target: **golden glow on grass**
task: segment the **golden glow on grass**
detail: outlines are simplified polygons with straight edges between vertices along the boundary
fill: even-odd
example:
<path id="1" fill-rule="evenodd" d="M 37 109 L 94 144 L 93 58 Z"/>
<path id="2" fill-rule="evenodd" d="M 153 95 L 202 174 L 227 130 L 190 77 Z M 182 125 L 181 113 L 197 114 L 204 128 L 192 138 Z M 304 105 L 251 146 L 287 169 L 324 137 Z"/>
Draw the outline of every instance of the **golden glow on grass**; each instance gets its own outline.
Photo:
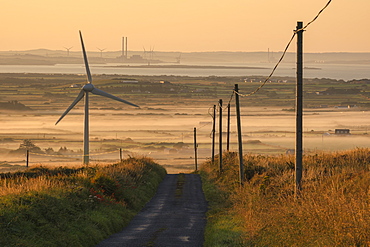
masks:
<path id="1" fill-rule="evenodd" d="M 203 170 L 210 174 L 210 179 L 214 181 L 219 189 L 227 191 L 229 195 L 228 199 L 232 206 L 227 209 L 227 213 L 243 231 L 243 241 L 246 245 L 261 246 L 283 245 L 288 246 L 298 245 L 303 246 L 312 244 L 316 246 L 340 246 L 367 245 L 370 240 L 368 233 L 370 229 L 370 198 L 369 194 L 370 186 L 368 182 L 370 178 L 369 166 L 370 162 L 370 149 L 357 149 L 355 150 L 304 156 L 304 171 L 303 190 L 298 199 L 294 194 L 294 175 L 293 156 L 264 156 L 246 155 L 244 159 L 248 181 L 242 189 L 237 183 L 237 159 L 235 153 L 223 154 L 228 161 L 225 165 L 225 173 L 218 177 L 217 168 L 207 163 L 203 166 Z"/>

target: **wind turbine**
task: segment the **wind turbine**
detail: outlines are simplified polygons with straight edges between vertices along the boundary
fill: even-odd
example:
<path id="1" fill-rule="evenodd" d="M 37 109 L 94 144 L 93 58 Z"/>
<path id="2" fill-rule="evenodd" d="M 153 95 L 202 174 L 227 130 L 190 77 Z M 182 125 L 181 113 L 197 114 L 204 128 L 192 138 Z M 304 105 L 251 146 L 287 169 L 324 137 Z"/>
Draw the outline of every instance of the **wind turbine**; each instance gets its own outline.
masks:
<path id="1" fill-rule="evenodd" d="M 88 83 L 83 86 L 78 96 L 77 97 L 62 115 L 55 124 L 56 126 L 60 122 L 79 101 L 85 96 L 84 129 L 84 154 L 83 163 L 87 165 L 89 162 L 89 93 L 91 93 L 109 98 L 135 107 L 139 107 L 139 106 L 117 97 L 107 93 L 94 87 L 92 83 L 92 78 L 89 67 L 88 62 L 81 31 L 79 31 L 82 48 Z"/>
<path id="2" fill-rule="evenodd" d="M 101 49 L 97 47 L 97 48 L 101 53 L 101 59 L 102 57 L 103 51 L 107 49 L 106 48 L 102 49 Z"/>
<path id="3" fill-rule="evenodd" d="M 143 45 L 144 55 L 144 59 L 146 59 L 146 54 L 147 52 L 144 46 Z"/>
<path id="4" fill-rule="evenodd" d="M 176 63 L 179 63 L 180 64 L 181 57 L 182 53 L 181 52 L 177 58 L 176 56 Z"/>
<path id="5" fill-rule="evenodd" d="M 154 54 L 155 53 L 154 50 L 154 46 L 152 47 L 150 47 L 150 60 L 153 60 Z"/>
<path id="6" fill-rule="evenodd" d="M 149 66 L 152 60 L 153 60 L 154 50 L 154 45 L 152 49 L 151 45 L 150 48 L 148 52 L 149 54 L 148 64 Z M 145 53 L 145 48 L 144 51 Z"/>
<path id="7" fill-rule="evenodd" d="M 67 56 L 69 56 L 69 51 L 74 47 L 69 47 L 68 49 L 68 47 L 64 47 L 67 51 Z"/>

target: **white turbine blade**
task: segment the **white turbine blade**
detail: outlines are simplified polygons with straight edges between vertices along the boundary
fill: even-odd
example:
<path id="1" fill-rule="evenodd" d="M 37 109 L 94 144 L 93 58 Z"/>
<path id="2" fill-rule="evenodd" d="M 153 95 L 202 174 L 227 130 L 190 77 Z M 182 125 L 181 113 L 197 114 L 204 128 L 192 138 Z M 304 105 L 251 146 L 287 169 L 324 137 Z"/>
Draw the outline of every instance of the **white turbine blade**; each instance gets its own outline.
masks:
<path id="1" fill-rule="evenodd" d="M 87 56 L 84 44 L 81 31 L 79 31 L 81 42 L 83 53 L 84 61 L 87 75 L 88 79 L 88 82 L 91 83 L 92 83 L 92 79 L 89 67 L 88 62 Z"/>
<path id="2" fill-rule="evenodd" d="M 99 95 L 110 98 L 114 100 L 116 100 L 124 103 L 135 107 L 140 107 L 137 105 L 132 103 L 117 97 L 103 91 L 96 88 L 94 88 L 91 92 L 94 94 Z"/>
<path id="3" fill-rule="evenodd" d="M 63 119 L 65 115 L 67 115 L 70 110 L 83 98 L 85 93 L 82 89 L 77 97 L 67 109 L 58 120 L 55 124 L 56 125 Z"/>

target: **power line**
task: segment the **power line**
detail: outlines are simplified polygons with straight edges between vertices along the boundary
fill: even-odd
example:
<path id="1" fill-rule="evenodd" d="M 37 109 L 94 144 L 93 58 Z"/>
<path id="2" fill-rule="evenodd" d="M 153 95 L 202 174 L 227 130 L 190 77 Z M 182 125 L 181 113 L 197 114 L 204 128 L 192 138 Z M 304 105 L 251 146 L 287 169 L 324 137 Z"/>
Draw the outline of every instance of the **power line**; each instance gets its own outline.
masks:
<path id="1" fill-rule="evenodd" d="M 297 33 L 301 31 L 303 31 L 316 20 L 327 7 L 328 7 L 332 0 L 329 0 L 326 5 L 325 5 L 313 19 L 314 20 L 312 20 L 301 29 L 300 30 L 296 30 L 295 33 Z"/>
<path id="2" fill-rule="evenodd" d="M 256 93 L 263 87 L 264 87 L 267 82 L 268 81 L 269 81 L 272 76 L 277 68 L 279 66 L 286 54 L 288 49 L 290 46 L 295 36 L 298 32 L 303 31 L 310 25 L 318 19 L 318 18 L 327 7 L 328 7 L 332 0 L 329 0 L 325 6 L 321 9 L 315 17 L 302 28 L 298 30 L 294 30 L 294 32 L 285 49 L 282 55 L 270 74 L 260 86 L 254 91 L 248 94 L 243 94 L 234 91 L 235 94 L 236 92 L 239 96 L 243 97 L 247 97 L 252 95 Z"/>
<path id="3" fill-rule="evenodd" d="M 278 62 L 274 67 L 271 73 L 270 74 L 260 86 L 254 91 L 248 94 L 243 94 L 233 91 L 236 93 L 240 96 L 243 97 L 247 97 L 252 95 L 258 92 L 261 88 L 265 86 L 265 85 L 270 79 L 274 73 L 277 68 L 280 64 L 285 56 L 286 53 L 296 34 L 296 32 L 294 32 L 283 53 Z"/>

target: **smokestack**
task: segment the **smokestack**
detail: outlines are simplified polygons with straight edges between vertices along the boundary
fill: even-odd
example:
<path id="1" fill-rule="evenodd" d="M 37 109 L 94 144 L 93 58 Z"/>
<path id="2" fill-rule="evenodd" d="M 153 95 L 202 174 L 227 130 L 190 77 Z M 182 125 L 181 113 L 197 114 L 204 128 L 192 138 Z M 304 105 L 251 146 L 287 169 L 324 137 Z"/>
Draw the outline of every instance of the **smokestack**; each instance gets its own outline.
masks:
<path id="1" fill-rule="evenodd" d="M 128 41 L 126 36 L 126 60 L 128 57 Z"/>
<path id="2" fill-rule="evenodd" d="M 122 59 L 125 55 L 125 37 L 122 37 Z"/>

